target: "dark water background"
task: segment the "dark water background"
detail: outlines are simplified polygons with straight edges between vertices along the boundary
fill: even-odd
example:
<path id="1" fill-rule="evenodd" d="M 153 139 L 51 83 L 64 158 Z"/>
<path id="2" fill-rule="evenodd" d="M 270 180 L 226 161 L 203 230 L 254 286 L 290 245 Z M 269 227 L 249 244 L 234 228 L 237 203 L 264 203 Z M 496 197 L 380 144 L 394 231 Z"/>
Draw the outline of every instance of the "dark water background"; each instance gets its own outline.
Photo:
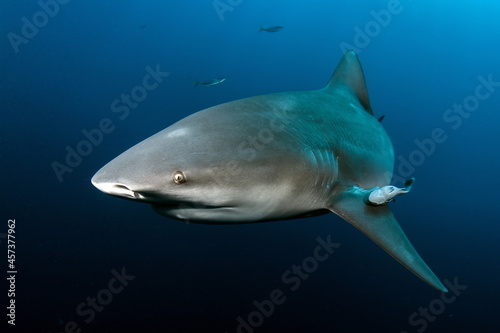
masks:
<path id="1" fill-rule="evenodd" d="M 227 11 L 218 14 L 212 1 L 60 1 L 59 8 L 49 7 L 53 17 L 39 13 L 43 6 L 35 1 L 5 1 L 0 4 L 0 82 L 1 234 L 5 238 L 8 219 L 16 219 L 16 330 L 25 332 L 237 332 L 239 316 L 246 319 L 256 308 L 253 302 L 268 300 L 273 289 L 283 290 L 286 300 L 267 317 L 252 315 L 256 328 L 240 328 L 240 332 L 499 332 L 498 316 L 500 291 L 498 194 L 500 86 L 477 88 L 482 78 L 500 82 L 500 5 L 495 1 L 253 1 L 221 0 Z M 318 89 L 327 82 L 345 47 L 355 47 L 363 65 L 373 108 L 377 115 L 386 115 L 383 123 L 392 139 L 398 159 L 395 171 L 404 177 L 414 176 L 417 180 L 413 192 L 392 205 L 399 222 L 423 258 L 439 277 L 468 287 L 442 301 L 440 293 L 419 280 L 349 224 L 332 214 L 309 219 L 234 226 L 193 225 L 162 218 L 145 205 L 112 198 L 97 191 L 89 181 L 97 169 L 127 148 L 195 111 L 234 99 L 278 91 Z M 95 129 L 103 118 L 111 119 L 114 129 L 60 181 L 53 169 L 53 161 L 65 163 L 66 146 L 74 148 L 85 138 L 81 131 Z M 147 68 L 157 66 L 171 74 L 122 120 L 111 109 L 111 102 L 141 83 Z M 312 255 L 319 238 L 329 237 L 341 246 L 293 291 L 281 278 L 286 271 Z M 108 303 L 95 316 L 78 314 L 77 306 L 98 295 Z M 21 36 L 24 16 L 32 23 L 35 16 L 40 28 L 17 47 L 10 32 Z M 117 294 L 108 292 L 113 276 L 112 270 L 136 277 Z M 192 87 L 195 80 L 226 76 L 228 81 L 214 87 Z M 452 118 L 447 110 L 464 102 L 470 110 Z M 285 29 L 277 33 L 257 33 L 260 26 L 284 25 Z M 428 141 L 437 127 L 447 139 L 433 146 Z M 6 272 L 6 239 L 1 238 L 1 269 Z M 8 287 L 3 277 L 1 309 L 6 313 Z M 408 322 L 413 313 L 431 306 L 430 315 L 413 315 L 414 325 Z M 2 312 L 2 332 L 14 331 Z M 427 152 L 414 142 L 428 142 Z"/>

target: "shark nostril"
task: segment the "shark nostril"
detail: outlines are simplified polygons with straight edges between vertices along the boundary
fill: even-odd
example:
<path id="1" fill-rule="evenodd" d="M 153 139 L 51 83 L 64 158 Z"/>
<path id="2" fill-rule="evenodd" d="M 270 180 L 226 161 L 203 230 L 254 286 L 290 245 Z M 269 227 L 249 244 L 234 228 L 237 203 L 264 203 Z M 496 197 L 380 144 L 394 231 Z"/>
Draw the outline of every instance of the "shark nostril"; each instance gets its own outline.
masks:
<path id="1" fill-rule="evenodd" d="M 116 196 L 131 198 L 135 198 L 137 197 L 134 191 L 129 188 L 129 187 L 122 184 L 121 184 L 106 182 L 98 183 L 100 182 L 95 182 L 94 185 L 100 190 L 105 193 Z"/>
<path id="2" fill-rule="evenodd" d="M 144 197 L 139 193 L 130 189 L 128 186 L 121 184 L 114 184 L 114 192 L 119 195 L 135 199 L 143 199 Z"/>
<path id="3" fill-rule="evenodd" d="M 127 186 L 120 184 L 115 184 L 115 187 L 121 189 L 129 191 L 131 191 Z"/>
<path id="4" fill-rule="evenodd" d="M 119 192 L 123 195 L 127 196 L 131 198 L 140 199 L 145 199 L 145 196 L 140 193 L 136 191 L 131 190 L 130 188 L 125 185 L 121 184 L 115 184 L 115 188 L 117 188 Z"/>
<path id="5" fill-rule="evenodd" d="M 141 193 L 137 191 L 132 190 L 130 187 L 123 184 L 118 183 L 106 182 L 100 182 L 94 181 L 93 184 L 101 191 L 110 195 L 127 198 L 132 199 L 142 200 L 146 200 L 146 196 Z"/>

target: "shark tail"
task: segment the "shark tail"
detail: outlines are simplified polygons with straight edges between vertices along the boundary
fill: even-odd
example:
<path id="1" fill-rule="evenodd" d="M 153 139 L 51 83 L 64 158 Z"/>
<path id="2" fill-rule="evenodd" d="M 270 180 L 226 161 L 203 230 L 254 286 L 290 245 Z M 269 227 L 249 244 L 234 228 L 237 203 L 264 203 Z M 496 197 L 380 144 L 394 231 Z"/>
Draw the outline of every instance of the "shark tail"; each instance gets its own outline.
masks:
<path id="1" fill-rule="evenodd" d="M 447 292 L 447 288 L 445 287 L 420 256 L 412 245 L 396 220 L 388 205 L 373 206 L 366 203 L 366 199 L 372 190 L 365 190 L 356 186 L 352 186 L 337 194 L 334 198 L 329 209 L 350 223 L 366 235 L 408 269 L 424 281 L 433 287 L 443 292 Z"/>
<path id="2" fill-rule="evenodd" d="M 201 83 L 197 80 L 196 80 L 194 86 L 195 87 L 196 87 Z"/>

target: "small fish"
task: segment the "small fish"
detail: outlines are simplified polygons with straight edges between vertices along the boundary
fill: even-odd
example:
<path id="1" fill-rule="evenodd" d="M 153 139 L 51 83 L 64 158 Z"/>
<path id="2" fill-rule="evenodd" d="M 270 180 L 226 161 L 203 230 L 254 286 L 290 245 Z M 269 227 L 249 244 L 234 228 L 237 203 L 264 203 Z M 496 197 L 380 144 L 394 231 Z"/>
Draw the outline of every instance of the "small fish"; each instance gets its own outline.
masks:
<path id="1" fill-rule="evenodd" d="M 222 77 L 221 77 L 206 81 L 198 81 L 198 79 L 195 83 L 195 87 L 199 85 L 210 86 L 218 85 L 226 80 L 226 78 Z"/>
<path id="2" fill-rule="evenodd" d="M 281 31 L 284 27 L 280 26 L 275 26 L 267 28 L 263 28 L 261 25 L 259 32 L 263 31 L 270 32 L 277 32 Z"/>
<path id="3" fill-rule="evenodd" d="M 147 25 L 142 25 L 137 28 L 142 29 L 143 29 L 147 27 Z"/>

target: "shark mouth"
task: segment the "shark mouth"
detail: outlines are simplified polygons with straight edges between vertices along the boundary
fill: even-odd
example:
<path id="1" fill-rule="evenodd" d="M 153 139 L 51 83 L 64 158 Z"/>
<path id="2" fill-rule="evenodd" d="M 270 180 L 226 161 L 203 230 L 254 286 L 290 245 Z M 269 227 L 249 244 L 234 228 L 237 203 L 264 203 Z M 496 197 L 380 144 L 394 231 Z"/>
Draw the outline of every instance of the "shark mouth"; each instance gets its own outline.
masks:
<path id="1" fill-rule="evenodd" d="M 197 202 L 175 202 L 171 201 L 173 202 L 160 202 L 152 203 L 152 207 L 155 209 L 211 209 L 226 208 L 230 208 L 233 206 L 206 205 L 208 204 L 206 204 Z"/>
<path id="2" fill-rule="evenodd" d="M 110 195 L 123 198 L 135 200 L 142 200 L 147 199 L 143 195 L 130 189 L 130 188 L 125 185 L 117 183 L 102 182 L 97 182 L 92 179 L 93 185 L 103 192 Z"/>

